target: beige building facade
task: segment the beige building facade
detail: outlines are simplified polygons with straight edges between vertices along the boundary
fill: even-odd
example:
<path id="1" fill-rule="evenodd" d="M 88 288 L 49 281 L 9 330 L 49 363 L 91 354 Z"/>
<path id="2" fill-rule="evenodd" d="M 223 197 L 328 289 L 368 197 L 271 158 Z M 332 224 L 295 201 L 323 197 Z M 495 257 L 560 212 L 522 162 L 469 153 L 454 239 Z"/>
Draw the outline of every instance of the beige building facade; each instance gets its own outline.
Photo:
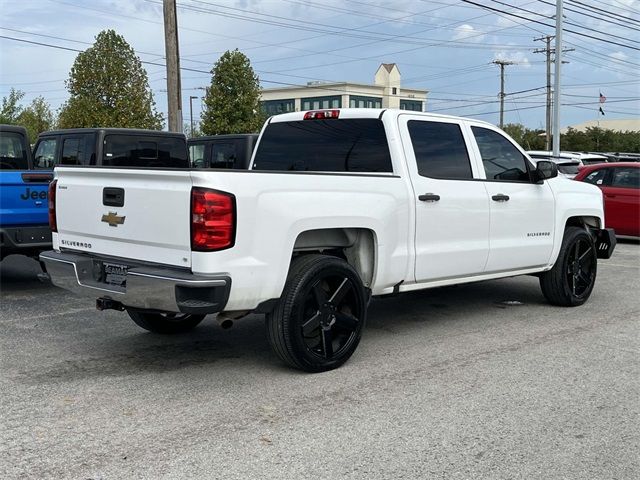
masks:
<path id="1" fill-rule="evenodd" d="M 345 82 L 328 83 L 318 82 L 310 82 L 305 86 L 288 87 L 264 89 L 261 94 L 261 104 L 263 109 L 268 115 L 317 109 L 340 108 L 395 108 L 416 111 L 425 111 L 428 90 L 409 89 L 401 88 L 401 75 L 397 65 L 393 64 L 381 64 L 374 76 L 374 84 L 365 84 Z"/>

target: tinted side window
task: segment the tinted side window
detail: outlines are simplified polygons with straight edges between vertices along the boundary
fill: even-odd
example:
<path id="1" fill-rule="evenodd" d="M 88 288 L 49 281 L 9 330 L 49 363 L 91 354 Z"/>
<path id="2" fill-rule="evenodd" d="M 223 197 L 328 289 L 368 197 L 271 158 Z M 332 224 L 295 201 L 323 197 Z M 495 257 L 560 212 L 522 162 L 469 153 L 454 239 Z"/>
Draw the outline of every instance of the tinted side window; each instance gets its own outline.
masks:
<path id="1" fill-rule="evenodd" d="M 478 127 L 471 127 L 480 151 L 487 179 L 489 180 L 508 181 L 530 181 L 528 169 L 527 161 L 523 154 L 506 138 L 497 132 L 489 129 Z"/>
<path id="2" fill-rule="evenodd" d="M 329 120 L 309 120 L 271 123 L 266 129 L 258 145 L 253 168 L 260 170 L 298 171 L 341 172 L 392 172 L 392 167 L 389 149 L 383 124 L 379 119 L 333 119 Z"/>
<path id="3" fill-rule="evenodd" d="M 199 144 L 193 144 L 189 145 L 189 156 L 192 168 L 205 168 L 205 150 L 206 146 L 203 142 Z"/>
<path id="4" fill-rule="evenodd" d="M 78 138 L 64 138 L 62 145 L 62 157 L 60 163 L 62 165 L 76 165 L 84 163 L 84 141 Z"/>
<path id="5" fill-rule="evenodd" d="M 426 121 L 413 121 L 408 121 L 408 128 L 415 154 L 419 174 L 426 177 L 437 178 L 466 179 L 472 178 L 472 171 L 466 145 L 460 127 L 456 124 Z"/>
<path id="6" fill-rule="evenodd" d="M 632 188 L 636 189 L 640 188 L 640 168 L 626 167 L 619 167 L 614 169 L 613 177 L 611 183 L 611 187 L 626 188 Z"/>
<path id="7" fill-rule="evenodd" d="M 23 136 L 19 134 L 11 132 L 0 132 L 0 170 L 25 170 L 29 169 L 28 161 L 26 155 L 26 151 L 24 150 L 25 140 Z"/>
<path id="8" fill-rule="evenodd" d="M 589 183 L 595 185 L 604 185 L 607 174 L 607 169 L 600 169 L 592 172 L 584 178 L 584 182 Z"/>
<path id="9" fill-rule="evenodd" d="M 210 163 L 210 168 L 223 168 L 230 169 L 234 167 L 234 164 L 237 158 L 236 145 L 233 143 L 214 143 L 212 146 L 212 155 Z"/>
<path id="10" fill-rule="evenodd" d="M 104 150 L 103 165 L 107 166 L 130 167 L 149 167 L 190 168 L 185 140 L 179 138 L 147 137 L 132 135 L 106 135 L 104 142 Z"/>
<path id="11" fill-rule="evenodd" d="M 57 147 L 57 138 L 46 138 L 39 141 L 36 147 L 34 155 L 34 168 L 39 169 L 52 169 L 55 165 L 55 159 Z"/>

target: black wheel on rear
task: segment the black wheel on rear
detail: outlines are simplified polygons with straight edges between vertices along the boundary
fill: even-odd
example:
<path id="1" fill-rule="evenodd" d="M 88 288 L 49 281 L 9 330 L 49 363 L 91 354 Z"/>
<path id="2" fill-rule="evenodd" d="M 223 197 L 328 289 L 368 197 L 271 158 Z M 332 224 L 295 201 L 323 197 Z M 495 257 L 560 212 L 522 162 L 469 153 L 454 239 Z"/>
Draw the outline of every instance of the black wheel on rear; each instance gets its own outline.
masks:
<path id="1" fill-rule="evenodd" d="M 320 372 L 330 370 L 338 367 L 348 360 L 358 346 L 366 320 L 367 300 L 366 292 L 356 271 L 346 262 L 339 258 L 322 255 L 305 255 L 294 260 L 281 298 L 274 311 L 267 316 L 267 326 L 268 336 L 272 347 L 278 356 L 288 365 L 310 372 Z"/>
<path id="2" fill-rule="evenodd" d="M 597 270 L 597 254 L 592 236 L 584 229 L 577 227 L 566 227 L 561 249 L 557 260 L 552 269 L 540 275 L 540 285 L 545 298 L 552 304 L 562 306 L 579 306 L 586 302 L 592 292 L 595 282 Z"/>
<path id="3" fill-rule="evenodd" d="M 164 313 L 148 312 L 132 309 L 127 309 L 127 312 L 132 320 L 140 327 L 151 332 L 161 334 L 176 334 L 188 332 L 197 326 L 205 317 L 205 315 L 198 315 L 171 313 Z"/>

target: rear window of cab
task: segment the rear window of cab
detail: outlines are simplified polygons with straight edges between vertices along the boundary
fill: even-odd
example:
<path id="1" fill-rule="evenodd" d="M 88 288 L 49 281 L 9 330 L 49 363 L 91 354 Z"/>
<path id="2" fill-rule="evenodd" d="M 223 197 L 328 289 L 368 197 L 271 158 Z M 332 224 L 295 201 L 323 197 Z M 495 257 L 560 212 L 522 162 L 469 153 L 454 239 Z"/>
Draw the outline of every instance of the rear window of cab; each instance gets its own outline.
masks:
<path id="1" fill-rule="evenodd" d="M 258 145 L 253 166 L 254 170 L 329 172 L 366 172 L 385 173 L 393 171 L 387 138 L 382 121 L 378 119 L 327 119 L 325 120 L 309 120 L 286 122 L 273 122 L 267 126 Z"/>

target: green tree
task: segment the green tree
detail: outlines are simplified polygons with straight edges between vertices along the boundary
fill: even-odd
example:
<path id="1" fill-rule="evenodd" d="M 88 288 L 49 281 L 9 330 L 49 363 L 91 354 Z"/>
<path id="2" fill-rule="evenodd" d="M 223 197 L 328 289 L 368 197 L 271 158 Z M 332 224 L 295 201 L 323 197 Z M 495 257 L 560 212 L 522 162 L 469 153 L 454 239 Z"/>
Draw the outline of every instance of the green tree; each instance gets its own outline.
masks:
<path id="1" fill-rule="evenodd" d="M 113 30 L 106 30 L 99 33 L 93 46 L 78 54 L 70 72 L 69 79 L 65 82 L 70 95 L 69 100 L 62 106 L 59 116 L 59 126 L 63 128 L 84 127 L 112 127 L 158 129 L 162 128 L 162 115 L 156 111 L 155 102 L 149 84 L 147 74 L 131 46 Z"/>
<path id="2" fill-rule="evenodd" d="M 55 118 L 50 106 L 41 95 L 35 98 L 29 106 L 22 110 L 18 117 L 18 124 L 24 126 L 27 130 L 29 140 L 32 144 L 36 141 L 38 134 L 44 131 L 50 130 L 54 127 Z"/>
<path id="3" fill-rule="evenodd" d="M 212 75 L 211 85 L 207 88 L 204 100 L 204 108 L 200 128 L 203 134 L 208 135 L 258 132 L 261 127 L 264 119 L 259 106 L 260 91 L 259 80 L 253 69 L 247 56 L 237 50 L 231 51 L 226 51 L 215 64 L 211 71 Z"/>
<path id="4" fill-rule="evenodd" d="M 22 111 L 22 107 L 19 103 L 25 95 L 22 91 L 11 88 L 8 96 L 3 97 L 0 112 L 0 124 L 17 124 L 19 115 Z"/>
<path id="5" fill-rule="evenodd" d="M 519 144 L 526 150 L 539 150 L 544 148 L 544 141 L 543 130 L 535 130 L 529 129 L 520 124 L 506 124 L 503 129 L 508 134 Z"/>

